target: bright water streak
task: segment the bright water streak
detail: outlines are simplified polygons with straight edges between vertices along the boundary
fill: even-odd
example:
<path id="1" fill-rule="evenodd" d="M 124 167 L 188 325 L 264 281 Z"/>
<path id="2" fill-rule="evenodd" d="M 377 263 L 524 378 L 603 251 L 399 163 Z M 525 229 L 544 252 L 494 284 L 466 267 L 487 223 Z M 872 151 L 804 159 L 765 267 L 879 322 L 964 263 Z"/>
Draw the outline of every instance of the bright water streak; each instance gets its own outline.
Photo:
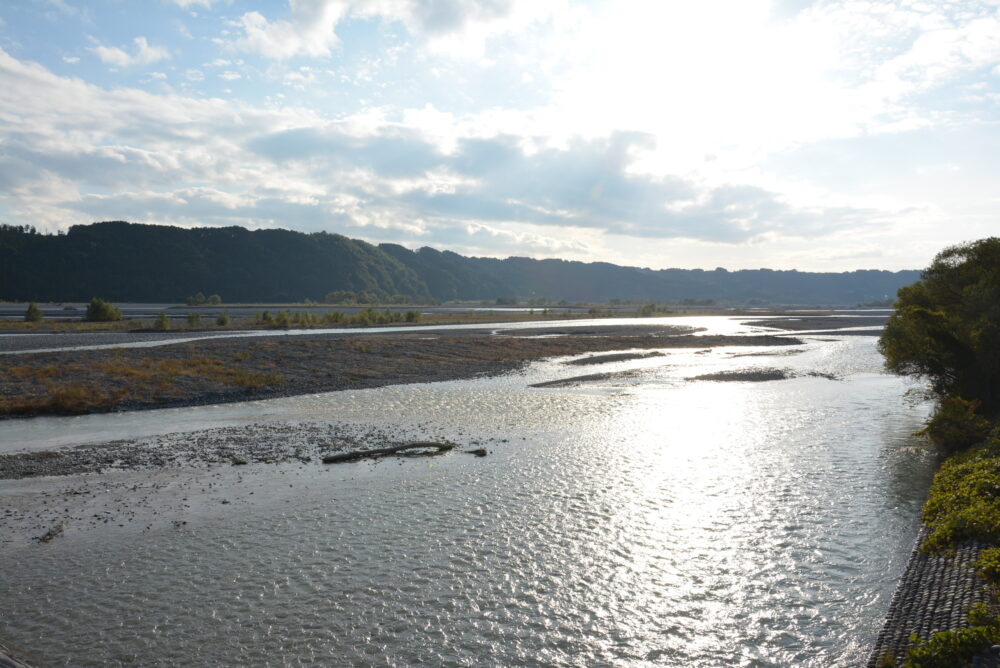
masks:
<path id="1" fill-rule="evenodd" d="M 934 461 L 911 437 L 927 409 L 904 402 L 905 382 L 877 373 L 880 363 L 871 339 L 858 337 L 819 344 L 794 357 L 731 357 L 737 348 L 704 355 L 678 351 L 638 363 L 648 370 L 635 379 L 572 389 L 530 389 L 527 383 L 581 372 L 550 361 L 506 379 L 394 388 L 279 400 L 286 418 L 375 420 L 407 427 L 428 423 L 463 441 L 498 434 L 509 439 L 484 460 L 461 454 L 397 463 L 222 470 L 211 479 L 224 494 L 235 498 L 250 485 L 264 501 L 191 510 L 189 528 L 75 534 L 48 544 L 4 547 L 0 575 L 2 634 L 54 664 L 231 665 L 526 665 L 845 666 L 862 664 L 904 563 Z M 761 365 L 837 373 L 845 379 L 803 378 L 767 383 L 685 382 L 698 372 Z"/>

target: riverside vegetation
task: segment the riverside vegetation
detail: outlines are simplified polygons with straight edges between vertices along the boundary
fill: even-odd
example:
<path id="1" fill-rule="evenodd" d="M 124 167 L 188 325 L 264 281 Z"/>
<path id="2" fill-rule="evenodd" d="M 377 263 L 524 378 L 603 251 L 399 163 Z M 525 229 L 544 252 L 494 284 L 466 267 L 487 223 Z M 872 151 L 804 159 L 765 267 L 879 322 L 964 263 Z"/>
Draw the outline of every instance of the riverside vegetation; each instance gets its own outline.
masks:
<path id="1" fill-rule="evenodd" d="M 929 552 L 951 550 L 964 541 L 973 540 L 997 547 L 983 550 L 976 565 L 981 576 L 990 584 L 995 602 L 1000 591 L 1000 238 L 993 237 L 949 248 L 940 253 L 915 284 L 900 289 L 895 307 L 878 344 L 890 371 L 926 379 L 937 399 L 936 409 L 921 433 L 950 455 L 936 475 L 922 514 L 928 532 L 921 549 Z M 984 607 L 971 611 L 968 628 L 937 633 L 926 639 L 914 637 L 904 665 L 923 668 L 969 665 L 975 656 L 1000 641 L 1000 618 Z"/>

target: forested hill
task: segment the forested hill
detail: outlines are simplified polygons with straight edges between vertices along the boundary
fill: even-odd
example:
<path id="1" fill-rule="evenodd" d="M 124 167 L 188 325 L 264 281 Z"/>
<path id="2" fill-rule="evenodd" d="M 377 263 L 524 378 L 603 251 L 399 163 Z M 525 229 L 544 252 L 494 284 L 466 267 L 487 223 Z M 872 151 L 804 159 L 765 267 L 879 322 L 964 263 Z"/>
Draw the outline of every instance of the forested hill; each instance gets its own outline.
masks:
<path id="1" fill-rule="evenodd" d="M 653 301 L 712 300 L 721 303 L 751 304 L 852 305 L 893 297 L 898 288 L 918 280 L 919 272 L 865 270 L 841 273 L 758 270 L 654 270 L 610 264 L 512 258 L 503 259 L 469 257 L 425 247 L 415 251 L 393 244 L 374 245 L 335 234 L 309 234 L 277 229 L 251 231 L 240 227 L 187 229 L 120 222 L 73 226 L 66 234 L 46 235 L 24 227 L 0 226 L 0 300 L 81 301 L 97 296 L 114 301 L 175 302 L 200 292 L 221 295 L 226 302 L 279 302 L 322 301 L 334 291 L 366 292 L 380 300 L 494 300 L 501 296 L 572 301 L 645 300 Z"/>

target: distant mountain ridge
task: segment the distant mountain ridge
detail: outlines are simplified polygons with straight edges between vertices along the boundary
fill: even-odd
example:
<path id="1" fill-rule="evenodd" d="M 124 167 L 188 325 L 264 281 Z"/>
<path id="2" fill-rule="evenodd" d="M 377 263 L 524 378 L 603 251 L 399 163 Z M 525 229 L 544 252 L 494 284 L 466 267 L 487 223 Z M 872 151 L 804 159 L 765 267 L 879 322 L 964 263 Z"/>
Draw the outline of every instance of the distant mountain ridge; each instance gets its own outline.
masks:
<path id="1" fill-rule="evenodd" d="M 189 229 L 115 221 L 73 226 L 66 234 L 46 235 L 24 227 L 0 225 L 0 299 L 28 301 L 84 301 L 96 296 L 115 301 L 178 302 L 198 292 L 221 295 L 227 302 L 276 302 L 323 301 L 328 293 L 338 291 L 367 292 L 384 300 L 402 296 L 413 300 L 493 300 L 501 296 L 601 302 L 613 299 L 658 301 L 705 300 L 741 304 L 853 305 L 893 297 L 898 288 L 920 279 L 920 271 L 862 270 L 838 273 L 756 270 L 652 269 L 551 259 L 468 257 L 427 247 L 413 251 L 397 244 L 374 244 L 324 232 L 309 234 L 279 229 L 249 230 L 239 227 Z"/>

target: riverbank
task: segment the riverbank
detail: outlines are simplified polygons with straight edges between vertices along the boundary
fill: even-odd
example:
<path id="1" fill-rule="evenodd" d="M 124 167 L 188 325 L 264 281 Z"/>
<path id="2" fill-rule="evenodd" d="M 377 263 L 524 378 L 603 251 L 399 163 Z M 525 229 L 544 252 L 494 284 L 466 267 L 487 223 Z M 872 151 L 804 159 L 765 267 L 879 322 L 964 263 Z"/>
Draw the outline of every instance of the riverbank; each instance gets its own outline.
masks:
<path id="1" fill-rule="evenodd" d="M 788 336 L 694 336 L 691 328 L 672 325 L 627 326 L 521 330 L 495 335 L 488 331 L 446 332 L 371 333 L 260 337 L 245 339 L 211 339 L 151 348 L 128 348 L 28 353 L 0 359 L 0 418 L 39 415 L 75 414 L 221 403 L 399 384 L 445 381 L 509 373 L 536 359 L 594 352 L 666 348 L 711 348 L 721 346 L 787 346 L 802 343 Z"/>
<path id="2" fill-rule="evenodd" d="M 867 668 L 882 668 L 905 665 L 908 652 L 915 645 L 913 633 L 925 641 L 940 632 L 947 632 L 970 628 L 969 615 L 976 605 L 996 606 L 987 583 L 976 572 L 975 564 L 981 552 L 989 546 L 979 541 L 965 541 L 952 550 L 930 554 L 920 548 L 927 536 L 927 529 L 922 527 L 887 614 L 885 621 L 867 661 Z M 980 662 L 980 668 L 987 668 L 998 664 Z M 995 657 L 991 651 L 983 660 Z"/>
<path id="3" fill-rule="evenodd" d="M 1000 583 L 1000 570 L 993 566 L 1000 554 L 1000 457 L 1000 441 L 995 430 L 986 440 L 945 460 L 936 474 L 922 513 L 923 526 L 868 663 L 869 668 L 882 668 L 886 666 L 974 666 L 984 668 L 1000 667 L 1000 603 L 996 596 L 996 588 Z"/>

